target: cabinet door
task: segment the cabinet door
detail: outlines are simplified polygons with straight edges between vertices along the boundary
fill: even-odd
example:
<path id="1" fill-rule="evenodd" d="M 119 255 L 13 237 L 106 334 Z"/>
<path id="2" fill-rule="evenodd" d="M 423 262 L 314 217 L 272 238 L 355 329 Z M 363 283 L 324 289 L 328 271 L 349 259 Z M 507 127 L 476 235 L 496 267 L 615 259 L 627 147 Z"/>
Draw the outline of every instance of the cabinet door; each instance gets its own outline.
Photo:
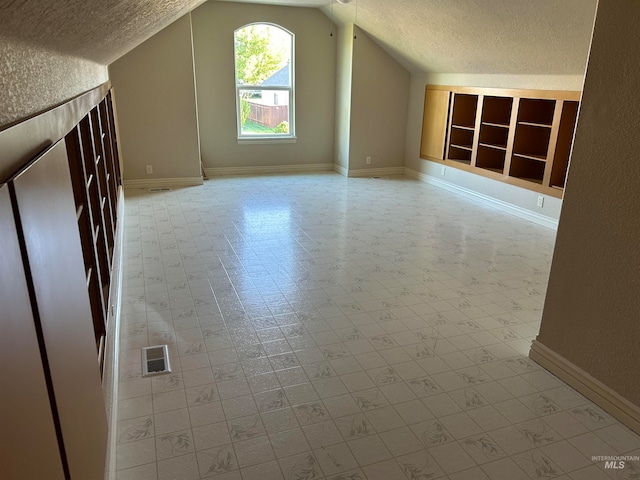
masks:
<path id="1" fill-rule="evenodd" d="M 75 207 L 65 145 L 61 140 L 15 178 L 10 185 L 14 192 L 32 280 L 37 308 L 36 318 L 40 322 L 62 437 L 71 479 L 84 480 L 102 479 L 104 475 L 107 434 L 106 416 L 85 275 Z"/>
<path id="2" fill-rule="evenodd" d="M 1 427 L 0 444 L 2 476 L 12 480 L 30 480 L 36 478 L 65 480 L 49 397 L 28 290 L 8 188 L 0 186 L 0 276 L 0 378 L 2 382 L 0 400 L 0 423 Z"/>
<path id="3" fill-rule="evenodd" d="M 449 109 L 450 91 L 442 90 L 435 90 L 427 88 L 425 92 L 425 97 L 420 155 L 423 158 L 443 160 L 447 128 L 447 122 Z"/>

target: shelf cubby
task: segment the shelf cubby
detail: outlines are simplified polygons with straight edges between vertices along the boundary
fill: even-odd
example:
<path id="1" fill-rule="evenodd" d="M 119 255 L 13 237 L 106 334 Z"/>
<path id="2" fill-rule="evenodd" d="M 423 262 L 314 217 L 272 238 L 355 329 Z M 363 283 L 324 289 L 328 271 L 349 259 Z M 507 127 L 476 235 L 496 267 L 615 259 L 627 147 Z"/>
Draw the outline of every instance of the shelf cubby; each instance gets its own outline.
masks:
<path id="1" fill-rule="evenodd" d="M 513 150 L 514 154 L 520 154 L 527 157 L 541 159 L 546 159 L 548 154 L 551 129 L 527 124 L 519 123 L 516 127 L 515 137 Z"/>
<path id="2" fill-rule="evenodd" d="M 489 96 L 485 96 L 483 101 L 482 118 L 482 123 L 502 126 L 504 128 L 509 128 L 513 101 L 512 97 Z"/>
<path id="3" fill-rule="evenodd" d="M 487 145 L 479 144 L 476 160 L 476 167 L 491 171 L 495 173 L 503 174 L 504 172 L 506 151 L 505 149 L 497 148 Z"/>
<path id="4" fill-rule="evenodd" d="M 454 94 L 451 107 L 451 119 L 449 139 L 449 145 L 447 151 L 447 159 L 458 164 L 471 165 L 473 154 L 473 149 L 475 138 L 475 128 L 478 103 L 478 95 Z"/>
<path id="5" fill-rule="evenodd" d="M 518 123 L 523 123 L 544 126 L 551 126 L 553 122 L 556 100 L 544 99 L 521 98 L 518 113 Z"/>
<path id="6" fill-rule="evenodd" d="M 455 94 L 453 101 L 452 126 L 468 127 L 469 128 L 474 129 L 475 125 L 477 109 L 478 97 L 477 95 Z"/>
<path id="7" fill-rule="evenodd" d="M 509 131 L 508 126 L 507 128 L 494 126 L 495 124 L 482 122 L 480 129 L 479 143 L 483 144 L 492 145 L 505 148 L 506 149 L 508 141 Z"/>
<path id="8" fill-rule="evenodd" d="M 449 149 L 448 159 L 453 161 L 470 165 L 471 163 L 472 149 L 467 147 L 459 147 L 452 144 Z"/>
<path id="9" fill-rule="evenodd" d="M 465 128 L 464 129 L 457 127 L 453 126 L 451 130 L 450 141 L 451 145 L 456 145 L 456 146 L 472 148 L 473 146 L 474 134 L 474 130 Z"/>
<path id="10" fill-rule="evenodd" d="M 511 163 L 509 175 L 512 177 L 517 178 L 538 184 L 542 184 L 544 178 L 545 162 L 526 157 L 520 156 L 514 154 L 511 160 Z"/>

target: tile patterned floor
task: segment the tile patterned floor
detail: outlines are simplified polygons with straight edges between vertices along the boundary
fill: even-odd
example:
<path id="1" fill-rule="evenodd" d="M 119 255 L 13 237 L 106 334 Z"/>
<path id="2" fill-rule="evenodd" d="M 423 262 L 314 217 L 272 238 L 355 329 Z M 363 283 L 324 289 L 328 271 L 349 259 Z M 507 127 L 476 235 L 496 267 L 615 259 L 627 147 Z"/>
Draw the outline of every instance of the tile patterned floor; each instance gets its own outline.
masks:
<path id="1" fill-rule="evenodd" d="M 521 480 L 543 478 L 583 480 L 640 478 L 640 463 L 627 463 L 623 470 L 604 469 L 604 462 L 592 461 L 591 455 L 640 455 L 640 438 L 525 356 L 538 329 L 554 238 L 554 232 L 431 186 L 408 179 L 349 179 L 333 174 L 312 175 L 223 178 L 206 181 L 206 186 L 159 193 L 128 191 L 126 201 L 125 275 L 123 304 L 117 460 L 118 479 L 326 480 Z M 168 375 L 141 379 L 140 347 L 168 343 L 174 372 Z"/>

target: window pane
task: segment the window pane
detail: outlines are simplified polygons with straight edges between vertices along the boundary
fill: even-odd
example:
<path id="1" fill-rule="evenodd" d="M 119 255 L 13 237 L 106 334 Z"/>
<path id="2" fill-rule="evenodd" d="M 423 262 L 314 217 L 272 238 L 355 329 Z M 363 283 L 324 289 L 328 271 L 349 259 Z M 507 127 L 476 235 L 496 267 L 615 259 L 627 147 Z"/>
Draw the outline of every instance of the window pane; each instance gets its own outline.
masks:
<path id="1" fill-rule="evenodd" d="M 289 135 L 289 90 L 267 90 L 239 89 L 239 102 L 241 113 L 241 135 L 272 135 L 276 134 Z"/>
<path id="2" fill-rule="evenodd" d="M 294 107 L 293 82 L 294 60 L 293 55 L 294 35 L 277 25 L 256 23 L 246 26 L 234 31 L 236 85 L 238 98 L 237 111 L 240 137 L 263 136 L 274 136 L 293 137 L 295 129 L 292 120 Z"/>
<path id="3" fill-rule="evenodd" d="M 238 85 L 256 85 L 291 86 L 291 75 L 289 69 L 291 61 L 292 36 L 287 32 L 275 26 L 264 24 L 253 24 L 237 30 L 234 34 L 236 62 L 236 81 Z"/>

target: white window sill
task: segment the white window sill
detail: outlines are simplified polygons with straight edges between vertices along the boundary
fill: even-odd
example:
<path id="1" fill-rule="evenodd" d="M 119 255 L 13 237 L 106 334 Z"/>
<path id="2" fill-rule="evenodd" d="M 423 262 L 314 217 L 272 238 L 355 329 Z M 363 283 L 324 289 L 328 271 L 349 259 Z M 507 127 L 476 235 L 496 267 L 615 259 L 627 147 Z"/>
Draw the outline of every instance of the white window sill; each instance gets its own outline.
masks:
<path id="1" fill-rule="evenodd" d="M 242 137 L 237 139 L 238 144 L 242 145 L 257 144 L 269 144 L 292 143 L 297 143 L 297 137 L 293 136 L 279 137 L 275 137 L 271 136 L 265 137 L 255 136 L 257 137 Z"/>

